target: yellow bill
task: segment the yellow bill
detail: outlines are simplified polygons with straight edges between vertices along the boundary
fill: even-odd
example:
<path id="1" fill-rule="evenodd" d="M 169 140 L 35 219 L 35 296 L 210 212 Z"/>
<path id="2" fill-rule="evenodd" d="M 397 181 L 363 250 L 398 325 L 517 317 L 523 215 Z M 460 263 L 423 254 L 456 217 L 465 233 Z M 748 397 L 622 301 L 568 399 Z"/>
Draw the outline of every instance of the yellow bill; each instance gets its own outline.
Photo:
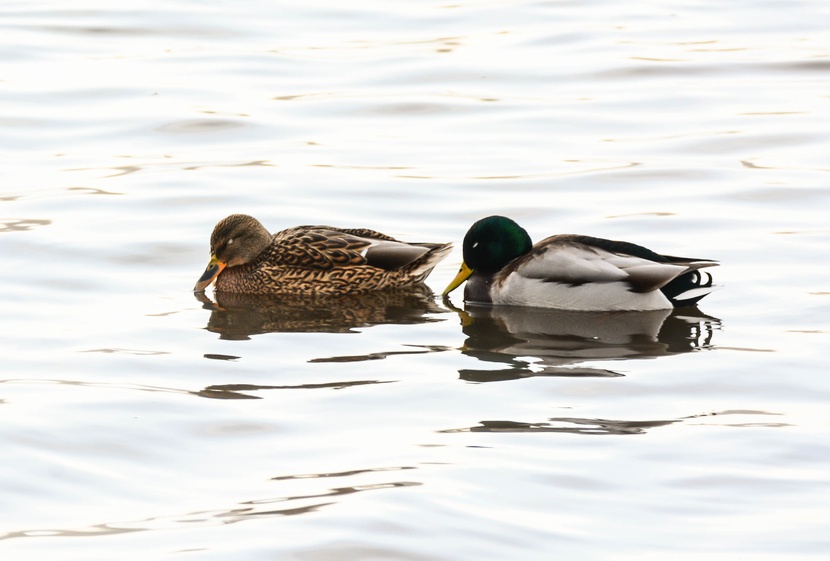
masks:
<path id="1" fill-rule="evenodd" d="M 199 292 L 204 291 L 205 288 L 210 285 L 219 273 L 226 267 L 226 263 L 219 261 L 215 255 L 212 255 L 210 260 L 205 270 L 194 287 L 194 292 Z"/>
<path id="2" fill-rule="evenodd" d="M 474 271 L 468 267 L 463 261 L 462 264 L 456 277 L 454 278 L 443 292 L 442 295 L 445 296 L 454 290 L 459 286 L 471 276 Z"/>

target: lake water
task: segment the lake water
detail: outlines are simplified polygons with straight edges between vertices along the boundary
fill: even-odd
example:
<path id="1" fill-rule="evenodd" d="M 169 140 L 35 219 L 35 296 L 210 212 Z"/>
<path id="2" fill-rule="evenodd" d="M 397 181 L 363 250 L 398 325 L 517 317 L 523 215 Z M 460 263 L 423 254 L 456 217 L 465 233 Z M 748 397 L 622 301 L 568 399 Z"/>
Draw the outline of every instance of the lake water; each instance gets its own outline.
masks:
<path id="1" fill-rule="evenodd" d="M 830 4 L 819 0 L 724 2 L 549 1 L 394 2 L 107 2 L 7 1 L 0 8 L 0 231 L 3 356 L 0 379 L 0 555 L 3 560 L 395 560 L 808 560 L 830 556 L 830 107 Z M 209 234 L 217 220 L 236 211 L 256 215 L 271 231 L 306 223 L 373 228 L 409 241 L 454 241 L 457 247 L 426 282 L 438 294 L 459 268 L 461 240 L 472 221 L 495 212 L 516 218 L 535 239 L 567 232 L 629 240 L 671 254 L 719 259 L 714 279 L 722 288 L 702 301 L 699 310 L 640 314 L 572 314 L 540 310 L 464 308 L 458 290 L 449 306 L 427 290 L 389 299 L 376 294 L 335 303 L 235 298 L 202 303 L 189 291 L 207 263 Z"/>

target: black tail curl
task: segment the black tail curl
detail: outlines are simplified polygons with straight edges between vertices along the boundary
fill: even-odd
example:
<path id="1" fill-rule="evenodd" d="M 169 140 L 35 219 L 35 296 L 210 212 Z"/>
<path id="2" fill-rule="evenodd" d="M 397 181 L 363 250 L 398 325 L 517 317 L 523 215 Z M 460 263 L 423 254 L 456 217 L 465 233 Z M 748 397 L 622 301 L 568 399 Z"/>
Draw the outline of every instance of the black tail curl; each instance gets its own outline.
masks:
<path id="1" fill-rule="evenodd" d="M 691 290 L 698 289 L 713 288 L 713 278 L 709 273 L 696 270 L 684 274 L 674 279 L 660 289 L 663 293 L 672 303 L 676 307 L 684 307 L 693 305 L 712 291 L 707 291 L 684 299 L 683 294 Z"/>

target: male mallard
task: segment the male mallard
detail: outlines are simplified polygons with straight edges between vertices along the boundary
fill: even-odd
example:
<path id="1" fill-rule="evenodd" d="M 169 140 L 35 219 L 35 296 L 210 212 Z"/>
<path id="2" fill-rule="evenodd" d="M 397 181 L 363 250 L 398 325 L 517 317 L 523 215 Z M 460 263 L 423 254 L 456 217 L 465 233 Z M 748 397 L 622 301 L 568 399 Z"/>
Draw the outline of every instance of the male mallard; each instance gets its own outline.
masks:
<path id="1" fill-rule="evenodd" d="M 463 262 L 459 273 L 444 291 L 444 297 L 466 280 L 465 301 L 591 311 L 620 310 L 659 310 L 692 305 L 713 290 L 711 275 L 697 270 L 719 264 L 712 260 L 660 255 L 644 247 L 631 243 L 572 234 L 551 236 L 534 245 L 526 231 L 511 219 L 501 216 L 491 216 L 474 223 L 465 236 L 463 244 Z"/>
<path id="2" fill-rule="evenodd" d="M 437 243 L 405 243 L 370 229 L 342 229 L 325 226 L 301 226 L 270 234 L 260 222 L 248 215 L 234 214 L 220 221 L 211 235 L 211 260 L 193 291 L 202 291 L 216 278 L 215 290 L 239 293 L 280 294 L 319 294 L 332 295 L 358 293 L 381 289 L 407 287 L 422 282 L 441 259 L 450 252 L 452 245 Z"/>

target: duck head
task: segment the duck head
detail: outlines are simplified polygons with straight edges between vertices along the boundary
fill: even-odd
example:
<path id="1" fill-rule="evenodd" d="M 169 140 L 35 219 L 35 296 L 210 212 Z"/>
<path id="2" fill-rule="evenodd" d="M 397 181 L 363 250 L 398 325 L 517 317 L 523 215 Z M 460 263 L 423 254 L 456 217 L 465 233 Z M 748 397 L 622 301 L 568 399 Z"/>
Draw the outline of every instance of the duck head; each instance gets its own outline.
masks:
<path id="1" fill-rule="evenodd" d="M 458 287 L 475 272 L 486 274 L 493 274 L 500 270 L 513 260 L 529 252 L 533 245 L 530 237 L 526 231 L 514 221 L 507 217 L 495 215 L 481 219 L 472 225 L 465 236 L 463 243 L 463 261 L 459 272 L 443 292 L 444 297 Z"/>
<path id="2" fill-rule="evenodd" d="M 215 227 L 211 236 L 210 244 L 211 258 L 204 272 L 194 287 L 195 292 L 203 291 L 221 272 L 224 268 L 238 266 L 252 261 L 271 244 L 271 235 L 260 222 L 251 216 L 240 214 L 235 214 L 227 217 L 219 222 Z"/>

